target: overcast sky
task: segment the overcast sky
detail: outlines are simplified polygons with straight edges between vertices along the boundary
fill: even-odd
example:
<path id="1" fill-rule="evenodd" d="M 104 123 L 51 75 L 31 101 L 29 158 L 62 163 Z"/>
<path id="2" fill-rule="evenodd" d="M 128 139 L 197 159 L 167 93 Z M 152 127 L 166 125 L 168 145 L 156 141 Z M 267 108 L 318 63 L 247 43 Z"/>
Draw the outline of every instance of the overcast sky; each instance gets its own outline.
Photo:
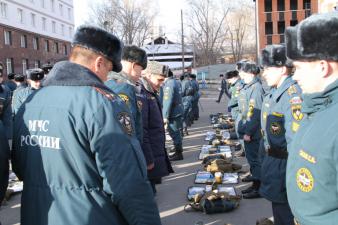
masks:
<path id="1" fill-rule="evenodd" d="M 177 41 L 178 33 L 180 29 L 180 13 L 181 9 L 186 10 L 186 5 L 184 0 L 157 0 L 159 13 L 157 19 L 156 24 L 162 25 L 164 33 L 171 39 L 175 39 L 172 41 Z M 90 4 L 93 4 L 94 1 L 98 3 L 103 1 L 101 0 L 97 0 L 93 1 L 89 0 L 74 0 L 74 4 L 75 24 L 76 27 L 84 23 L 88 19 L 89 15 L 88 15 Z"/>

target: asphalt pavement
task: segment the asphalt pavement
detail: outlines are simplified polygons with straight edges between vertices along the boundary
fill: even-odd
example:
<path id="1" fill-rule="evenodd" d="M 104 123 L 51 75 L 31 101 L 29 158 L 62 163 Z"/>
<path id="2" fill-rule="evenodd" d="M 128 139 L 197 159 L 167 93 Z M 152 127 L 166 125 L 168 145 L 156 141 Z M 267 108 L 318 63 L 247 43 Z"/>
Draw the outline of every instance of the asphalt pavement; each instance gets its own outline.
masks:
<path id="1" fill-rule="evenodd" d="M 203 144 L 208 144 L 204 140 L 206 131 L 212 130 L 209 120 L 209 113 L 225 112 L 226 108 L 226 99 L 224 96 L 220 104 L 215 102 L 218 93 L 215 91 L 203 91 L 204 93 L 200 101 L 200 119 L 193 124 L 189 131 L 189 135 L 184 137 L 184 160 L 172 163 L 175 173 L 163 179 L 163 183 L 157 186 L 157 191 L 156 200 L 158 204 L 163 225 L 193 225 L 197 224 L 212 225 L 223 225 L 227 224 L 238 225 L 254 225 L 258 219 L 272 216 L 271 206 L 269 202 L 262 198 L 248 200 L 244 199 L 240 201 L 240 207 L 231 212 L 218 214 L 208 215 L 198 212 L 184 212 L 184 206 L 188 203 L 186 196 L 188 187 L 194 185 L 195 172 L 203 167 L 198 159 L 200 149 Z M 0 220 L 3 225 L 18 225 L 20 221 L 20 194 L 12 197 L 9 202 L 4 205 L 0 210 Z M 243 170 L 248 171 L 248 165 L 245 158 L 234 159 L 243 165 Z M 246 183 L 240 183 L 235 186 L 238 191 L 251 185 Z M 168 145 L 172 144 L 169 140 Z"/>

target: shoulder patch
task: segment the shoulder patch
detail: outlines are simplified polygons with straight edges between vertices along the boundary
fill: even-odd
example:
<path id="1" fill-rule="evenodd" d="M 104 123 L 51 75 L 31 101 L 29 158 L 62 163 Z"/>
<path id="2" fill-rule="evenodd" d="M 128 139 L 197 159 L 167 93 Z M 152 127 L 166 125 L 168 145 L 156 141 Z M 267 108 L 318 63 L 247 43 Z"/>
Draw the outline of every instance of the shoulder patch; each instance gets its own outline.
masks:
<path id="1" fill-rule="evenodd" d="M 129 97 L 125 94 L 121 93 L 119 94 L 118 94 L 121 99 L 128 105 L 129 105 Z"/>
<path id="2" fill-rule="evenodd" d="M 297 89 L 295 85 L 293 85 L 289 87 L 287 92 L 288 92 L 289 95 L 292 95 L 297 93 Z"/>
<path id="3" fill-rule="evenodd" d="M 100 88 L 96 87 L 94 87 L 95 90 L 111 101 L 115 99 L 115 95 Z"/>
<path id="4" fill-rule="evenodd" d="M 302 103 L 302 99 L 298 96 L 294 97 L 290 100 L 290 103 L 294 105 L 295 104 L 301 104 Z"/>
<path id="5" fill-rule="evenodd" d="M 143 104 L 141 100 L 137 100 L 137 104 L 139 111 L 142 111 Z"/>
<path id="6" fill-rule="evenodd" d="M 121 126 L 125 133 L 126 133 L 131 136 L 133 134 L 133 130 L 131 118 L 129 114 L 130 113 L 124 112 L 122 112 L 118 114 L 118 121 L 119 121 Z"/>

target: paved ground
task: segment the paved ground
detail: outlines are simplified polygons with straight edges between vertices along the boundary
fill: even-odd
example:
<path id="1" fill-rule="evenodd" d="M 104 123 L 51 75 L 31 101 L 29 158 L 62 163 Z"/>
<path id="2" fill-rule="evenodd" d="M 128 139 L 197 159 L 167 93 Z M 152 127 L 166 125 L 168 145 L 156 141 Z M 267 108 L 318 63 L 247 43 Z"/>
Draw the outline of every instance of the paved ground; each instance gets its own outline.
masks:
<path id="1" fill-rule="evenodd" d="M 209 118 L 209 113 L 221 112 L 225 110 L 225 101 L 223 96 L 223 101 L 219 104 L 215 103 L 217 92 L 207 92 L 206 96 L 202 97 L 201 101 L 204 111 L 200 110 L 200 120 L 194 124 L 190 131 L 188 136 L 184 138 L 184 160 L 173 163 L 175 173 L 170 176 L 165 178 L 162 184 L 157 187 L 158 191 L 156 198 L 160 211 L 163 225 L 193 225 L 200 220 L 206 225 L 222 225 L 226 224 L 239 225 L 254 225 L 257 219 L 264 217 L 271 217 L 272 213 L 270 207 L 270 203 L 263 199 L 246 200 L 242 200 L 239 208 L 232 212 L 213 215 L 208 215 L 198 212 L 184 212 L 183 207 L 187 203 L 186 196 L 187 188 L 193 185 L 194 173 L 201 168 L 201 164 L 198 160 L 198 155 L 201 145 L 206 144 L 204 137 L 205 132 L 211 129 Z M 19 224 L 20 198 L 20 194 L 12 198 L 8 204 L 2 207 L 0 211 L 0 220 L 3 225 L 8 225 Z M 236 159 L 244 165 L 244 169 L 249 169 L 244 159 Z M 248 186 L 248 184 L 239 184 L 235 186 L 240 190 Z"/>

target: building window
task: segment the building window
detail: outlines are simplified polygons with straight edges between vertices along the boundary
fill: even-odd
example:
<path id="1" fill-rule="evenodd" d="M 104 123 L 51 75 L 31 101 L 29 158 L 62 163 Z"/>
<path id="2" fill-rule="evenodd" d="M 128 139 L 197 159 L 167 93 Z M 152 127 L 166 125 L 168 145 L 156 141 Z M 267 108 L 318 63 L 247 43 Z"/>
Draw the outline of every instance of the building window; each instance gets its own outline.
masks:
<path id="1" fill-rule="evenodd" d="M 303 9 L 311 9 L 311 0 L 303 0 Z"/>
<path id="2" fill-rule="evenodd" d="M 61 33 L 63 37 L 65 33 L 64 32 L 64 26 L 65 25 L 61 24 Z"/>
<path id="3" fill-rule="evenodd" d="M 29 66 L 28 61 L 28 59 L 23 59 L 22 62 L 22 70 L 23 74 L 26 74 L 26 70 L 29 68 L 28 64 Z"/>
<path id="4" fill-rule="evenodd" d="M 55 33 L 56 33 L 56 22 L 54 21 L 52 21 L 52 32 Z"/>
<path id="5" fill-rule="evenodd" d="M 285 30 L 285 22 L 283 21 L 278 21 L 278 34 L 284 34 Z"/>
<path id="6" fill-rule="evenodd" d="M 31 26 L 34 27 L 36 26 L 36 22 L 35 19 L 36 15 L 33 13 L 31 13 Z"/>
<path id="7" fill-rule="evenodd" d="M 277 10 L 280 11 L 285 11 L 285 1 L 283 0 L 277 0 Z"/>
<path id="8" fill-rule="evenodd" d="M 34 63 L 34 67 L 36 68 L 40 68 L 40 64 L 41 64 L 39 60 L 35 60 Z"/>
<path id="9" fill-rule="evenodd" d="M 8 8 L 7 7 L 7 3 L 1 2 L 0 3 L 0 8 L 1 18 L 5 18 L 6 19 L 7 18 L 7 14 Z"/>
<path id="10" fill-rule="evenodd" d="M 59 44 L 56 42 L 54 42 L 54 47 L 55 53 L 59 54 Z"/>
<path id="11" fill-rule="evenodd" d="M 49 52 L 49 41 L 47 40 L 45 40 L 45 51 L 48 52 Z"/>
<path id="12" fill-rule="evenodd" d="M 51 6 L 51 11 L 54 12 L 55 10 L 55 0 L 50 0 Z"/>
<path id="13" fill-rule="evenodd" d="M 68 52 L 67 45 L 64 45 L 64 54 L 67 55 L 68 55 Z"/>
<path id="14" fill-rule="evenodd" d="M 272 0 L 264 0 L 264 6 L 265 12 L 271 12 L 272 10 Z"/>
<path id="15" fill-rule="evenodd" d="M 291 20 L 290 22 L 290 26 L 296 26 L 298 24 L 298 20 Z"/>
<path id="16" fill-rule="evenodd" d="M 13 64 L 14 66 L 14 62 L 13 58 L 7 58 L 6 61 L 6 66 L 7 74 L 12 73 L 14 73 L 14 69 Z"/>
<path id="17" fill-rule="evenodd" d="M 71 8 L 68 8 L 68 19 L 71 20 Z"/>
<path id="18" fill-rule="evenodd" d="M 280 43 L 285 43 L 285 38 L 284 34 L 280 34 Z"/>
<path id="19" fill-rule="evenodd" d="M 272 35 L 273 33 L 273 23 L 271 22 L 265 22 L 265 34 L 268 35 Z"/>
<path id="20" fill-rule="evenodd" d="M 298 0 L 290 0 L 290 10 L 298 10 Z"/>
<path id="21" fill-rule="evenodd" d="M 45 0 L 41 0 L 41 7 L 44 8 L 45 8 Z"/>
<path id="22" fill-rule="evenodd" d="M 46 18 L 42 17 L 42 30 L 46 31 Z"/>
<path id="23" fill-rule="evenodd" d="M 59 7 L 60 15 L 63 16 L 63 5 L 61 4 L 59 4 Z"/>
<path id="24" fill-rule="evenodd" d="M 5 45 L 12 45 L 12 32 L 10 31 L 4 31 Z"/>
<path id="25" fill-rule="evenodd" d="M 21 35 L 21 47 L 23 48 L 27 48 L 27 36 L 25 35 Z"/>
<path id="26" fill-rule="evenodd" d="M 18 19 L 21 24 L 25 23 L 24 22 L 23 14 L 23 10 L 22 9 L 18 9 Z"/>
<path id="27" fill-rule="evenodd" d="M 33 48 L 34 50 L 38 50 L 39 48 L 39 38 L 37 37 L 33 37 Z"/>
<path id="28" fill-rule="evenodd" d="M 267 43 L 265 44 L 270 45 L 272 44 L 272 35 L 268 35 L 267 38 Z"/>

